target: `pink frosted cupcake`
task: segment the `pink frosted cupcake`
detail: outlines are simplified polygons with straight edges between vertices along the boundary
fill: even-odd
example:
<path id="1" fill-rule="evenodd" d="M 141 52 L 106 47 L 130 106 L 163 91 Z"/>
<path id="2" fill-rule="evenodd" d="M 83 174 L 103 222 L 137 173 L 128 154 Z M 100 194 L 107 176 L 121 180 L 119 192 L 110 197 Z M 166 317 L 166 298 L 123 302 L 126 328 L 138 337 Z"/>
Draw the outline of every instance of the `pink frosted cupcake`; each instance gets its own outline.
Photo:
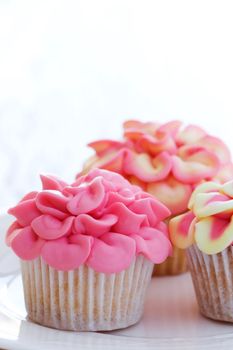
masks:
<path id="1" fill-rule="evenodd" d="M 170 234 L 173 244 L 182 249 L 187 249 L 187 253 L 189 265 L 201 313 L 205 316 L 217 320 L 233 322 L 233 236 L 233 181 L 222 185 L 212 182 L 205 183 L 196 188 L 190 200 L 189 206 L 190 211 L 174 218 L 170 222 Z"/>
<path id="2" fill-rule="evenodd" d="M 85 173 L 90 169 L 96 167 L 107 169 L 121 174 L 133 184 L 139 185 L 141 188 L 151 194 L 168 207 L 171 212 L 171 217 L 178 215 L 187 211 L 187 205 L 193 190 L 200 182 L 212 179 L 221 182 L 225 182 L 233 177 L 233 168 L 229 150 L 221 140 L 215 137 L 208 135 L 204 130 L 197 126 L 193 125 L 184 126 L 180 121 L 172 121 L 165 124 L 161 124 L 152 122 L 144 123 L 137 121 L 128 121 L 124 123 L 124 139 L 121 141 L 105 140 L 101 140 L 90 143 L 89 146 L 94 149 L 95 155 L 87 161 L 82 172 Z M 173 256 L 169 258 L 162 264 L 156 267 L 156 273 L 160 275 L 169 274 L 176 274 L 187 271 L 187 267 L 185 255 L 182 250 L 175 248 Z"/>
<path id="3" fill-rule="evenodd" d="M 88 331 L 110 330 L 129 326 L 137 322 L 142 317 L 145 293 L 151 278 L 153 265 L 164 261 L 171 252 L 171 245 L 163 220 L 170 215 L 169 209 L 136 186 L 132 185 L 120 175 L 108 171 L 95 169 L 85 176 L 80 177 L 71 186 L 52 176 L 41 176 L 43 188 L 40 192 L 30 192 L 14 207 L 8 211 L 17 219 L 7 231 L 6 242 L 21 259 L 22 274 L 26 307 L 30 319 L 42 325 L 65 330 Z"/>

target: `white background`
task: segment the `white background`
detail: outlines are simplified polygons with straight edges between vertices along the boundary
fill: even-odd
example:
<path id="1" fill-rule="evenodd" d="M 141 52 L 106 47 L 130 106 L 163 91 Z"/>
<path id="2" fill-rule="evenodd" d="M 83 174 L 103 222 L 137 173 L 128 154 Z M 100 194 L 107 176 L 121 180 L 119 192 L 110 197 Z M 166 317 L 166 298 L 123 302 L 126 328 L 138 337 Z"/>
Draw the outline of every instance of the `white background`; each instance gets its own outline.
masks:
<path id="1" fill-rule="evenodd" d="M 0 0 L 0 207 L 3 211 L 8 206 L 13 204 L 27 191 L 39 186 L 38 173 L 54 173 L 70 181 L 79 170 L 83 161 L 90 153 L 84 145 L 89 141 L 103 137 L 119 137 L 121 133 L 121 122 L 127 118 L 164 121 L 176 118 L 189 122 L 200 124 L 211 133 L 219 135 L 233 148 L 232 126 L 233 108 L 233 1 L 195 0 L 164 0 L 158 1 L 96 0 L 70 1 Z"/>

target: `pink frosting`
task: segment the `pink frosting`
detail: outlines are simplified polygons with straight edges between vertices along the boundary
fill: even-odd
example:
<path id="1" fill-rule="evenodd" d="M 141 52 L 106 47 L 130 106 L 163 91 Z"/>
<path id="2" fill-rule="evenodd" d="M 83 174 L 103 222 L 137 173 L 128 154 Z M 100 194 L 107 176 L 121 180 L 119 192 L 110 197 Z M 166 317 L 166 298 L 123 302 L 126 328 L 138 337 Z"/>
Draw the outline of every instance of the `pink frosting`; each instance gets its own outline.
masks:
<path id="1" fill-rule="evenodd" d="M 105 140 L 101 140 L 90 143 L 89 146 L 95 150 L 95 156 L 88 160 L 84 166 L 83 175 L 92 168 L 97 167 L 107 169 L 121 174 L 132 183 L 137 185 L 157 198 L 170 209 L 172 215 L 177 215 L 186 211 L 189 199 L 193 190 L 200 182 L 212 179 L 221 182 L 225 182 L 233 177 L 233 167 L 229 150 L 221 140 L 213 136 L 208 135 L 202 128 L 194 125 L 189 125 L 184 127 L 180 121 L 173 121 L 163 124 L 151 122 L 144 123 L 138 121 L 133 120 L 124 122 L 124 139 L 121 141 Z"/>
<path id="2" fill-rule="evenodd" d="M 64 271 L 77 268 L 84 263 L 98 272 L 111 273 L 116 273 L 125 269 L 129 266 L 136 255 L 141 254 L 154 263 L 162 263 L 172 252 L 171 244 L 169 240 L 166 226 L 162 221 L 170 215 L 169 210 L 157 200 L 136 186 L 132 185 L 120 175 L 105 170 L 95 169 L 85 176 L 79 177 L 75 183 L 69 185 L 53 176 L 41 176 L 43 188 L 40 192 L 30 192 L 14 207 L 9 210 L 9 214 L 15 216 L 16 220 L 7 231 L 6 242 L 22 260 L 31 260 L 40 256 L 53 268 Z"/>
<path id="3" fill-rule="evenodd" d="M 233 240 L 233 181 L 230 181 L 224 184 L 221 184 L 213 182 L 206 182 L 198 186 L 192 194 L 189 204 L 189 211 L 170 220 L 169 225 L 170 237 L 174 245 L 180 248 L 187 248 L 195 243 L 201 251 L 207 254 L 216 254 L 222 251 L 232 244 Z"/>

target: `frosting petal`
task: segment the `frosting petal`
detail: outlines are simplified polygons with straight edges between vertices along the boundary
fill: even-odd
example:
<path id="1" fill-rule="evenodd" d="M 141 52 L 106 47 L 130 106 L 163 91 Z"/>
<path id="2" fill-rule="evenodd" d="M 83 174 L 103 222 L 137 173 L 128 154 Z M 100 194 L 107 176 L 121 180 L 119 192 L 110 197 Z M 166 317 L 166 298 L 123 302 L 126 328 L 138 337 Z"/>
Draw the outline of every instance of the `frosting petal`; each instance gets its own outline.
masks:
<path id="1" fill-rule="evenodd" d="M 231 162 L 231 155 L 230 151 L 223 142 L 218 138 L 213 136 L 207 135 L 206 135 L 198 141 L 198 145 L 203 147 L 209 151 L 212 152 L 217 155 L 220 160 L 221 158 L 221 162 L 224 164 Z"/>
<path id="2" fill-rule="evenodd" d="M 176 156 L 173 156 L 173 162 L 172 171 L 175 178 L 180 181 L 184 183 L 196 183 L 204 179 L 207 179 L 215 176 L 220 166 L 220 163 L 216 155 L 198 146 L 184 146 L 179 151 L 180 157 Z"/>
<path id="3" fill-rule="evenodd" d="M 43 215 L 39 216 L 32 221 L 31 226 L 34 231 L 40 238 L 48 240 L 52 240 L 57 239 L 63 236 L 68 234 L 71 230 L 71 229 L 74 219 L 72 216 L 68 217 L 62 221 L 53 216 L 45 214 L 46 215 Z"/>
<path id="4" fill-rule="evenodd" d="M 150 226 L 154 227 L 160 222 L 166 218 L 170 215 L 170 212 L 167 207 L 157 200 L 156 199 L 148 198 L 143 198 L 139 200 L 132 203 L 129 207 L 134 213 L 139 214 L 143 214 L 146 209 L 147 214 L 147 218 L 150 225 Z"/>
<path id="5" fill-rule="evenodd" d="M 53 241 L 47 241 L 43 247 L 41 253 L 41 255 L 45 262 L 55 269 L 65 271 L 72 270 L 78 267 L 84 263 L 90 254 L 93 238 L 89 236 L 80 235 L 71 236 L 76 238 L 75 239 L 71 239 L 72 243 L 71 243 L 65 238 L 61 238 L 57 240 Z"/>
<path id="6" fill-rule="evenodd" d="M 112 191 L 108 193 L 107 206 L 110 206 L 115 203 L 120 202 L 126 205 L 128 205 L 134 201 L 135 197 L 132 191 L 127 191 L 127 190 L 123 192 L 118 192 Z"/>
<path id="7" fill-rule="evenodd" d="M 118 220 L 114 226 L 113 228 L 115 233 L 116 232 L 117 232 L 121 234 L 129 235 L 138 231 L 143 223 L 143 222 L 147 221 L 147 216 L 144 214 L 138 214 L 134 212 L 129 209 L 122 203 L 115 203 L 109 207 L 107 211 L 107 213 L 116 214 L 114 215 L 118 217 Z"/>
<path id="8" fill-rule="evenodd" d="M 136 144 L 137 149 L 143 152 L 148 153 L 153 156 L 155 156 L 164 151 L 169 152 L 167 153 L 172 154 L 176 153 L 176 149 L 177 149 L 174 139 L 167 133 L 161 131 L 157 131 L 153 136 L 149 135 L 140 135 L 140 137 Z"/>
<path id="9" fill-rule="evenodd" d="M 233 198 L 231 201 L 226 195 L 220 194 L 217 192 L 213 192 L 209 193 L 200 193 L 196 195 L 196 197 L 193 208 L 193 211 L 196 216 L 196 217 L 201 218 L 218 214 L 223 214 L 232 215 L 233 213 Z"/>
<path id="10" fill-rule="evenodd" d="M 102 169 L 95 168 L 89 172 L 83 180 L 89 182 L 96 178 L 96 177 L 101 176 L 102 178 L 103 183 L 105 187 L 108 191 L 114 190 L 115 191 L 119 191 L 123 189 L 127 189 L 129 186 L 128 181 L 121 176 L 120 174 Z"/>
<path id="11" fill-rule="evenodd" d="M 20 201 L 21 202 L 28 200 L 33 199 L 37 196 L 38 191 L 32 191 L 30 192 L 23 197 Z"/>
<path id="12" fill-rule="evenodd" d="M 104 187 L 102 183 L 102 181 L 100 177 L 98 177 L 91 181 L 91 182 L 88 186 L 84 187 L 80 187 L 80 191 L 68 202 L 67 207 L 67 208 L 71 214 L 76 215 L 82 214 L 84 213 L 88 213 L 95 209 L 96 209 L 100 206 L 104 199 Z"/>
<path id="13" fill-rule="evenodd" d="M 174 120 L 161 125 L 160 127 L 159 125 L 158 131 L 167 133 L 168 134 L 175 138 L 180 129 L 182 125 L 182 122 L 178 120 Z"/>
<path id="14" fill-rule="evenodd" d="M 20 225 L 25 226 L 26 226 L 30 225 L 31 221 L 39 215 L 40 215 L 40 212 L 37 207 L 34 199 L 24 199 L 24 200 L 20 202 L 14 207 L 9 209 L 8 212 L 11 215 L 15 216 L 15 217 Z"/>
<path id="15" fill-rule="evenodd" d="M 195 225 L 196 221 L 195 216 L 192 212 L 188 212 L 181 215 L 177 216 L 173 218 L 169 221 L 169 226 L 170 238 L 173 244 L 179 248 L 184 249 L 190 246 L 194 243 L 194 229 L 193 225 Z"/>
<path id="16" fill-rule="evenodd" d="M 141 122 L 137 120 L 128 120 L 124 122 L 123 125 L 124 130 L 131 129 L 131 130 L 133 129 L 137 130 L 138 128 L 139 130 L 141 129 L 145 132 L 147 132 L 151 134 L 153 134 L 158 128 L 160 126 L 159 123 L 151 122 Z"/>
<path id="17" fill-rule="evenodd" d="M 140 179 L 140 180 L 149 182 L 158 181 L 163 179 L 167 176 L 171 169 L 172 164 L 171 159 L 169 153 L 163 152 L 154 158 L 151 159 L 146 153 L 136 154 L 131 153 L 133 152 L 128 152 L 125 160 L 124 167 L 125 172 L 130 175 L 134 175 Z"/>
<path id="18" fill-rule="evenodd" d="M 63 188 L 67 186 L 67 183 L 66 183 L 58 178 L 52 175 L 40 175 L 41 180 L 42 184 L 42 188 L 45 190 L 55 190 L 62 191 Z"/>
<path id="19" fill-rule="evenodd" d="M 147 228 L 142 228 L 140 232 L 140 235 L 135 234 L 131 236 L 135 239 L 136 244 L 137 254 L 141 253 L 150 260 L 156 264 L 158 264 L 162 262 L 166 259 L 167 256 L 171 254 L 172 250 L 171 244 L 167 237 L 160 231 L 156 229 L 145 227 Z"/>
<path id="20" fill-rule="evenodd" d="M 37 208 L 39 209 L 41 213 L 55 216 L 57 218 L 62 220 L 68 216 L 68 212 L 67 211 L 66 206 L 68 202 L 68 198 L 61 194 L 59 191 L 46 190 L 39 193 L 38 194 L 35 201 L 36 203 Z"/>
<path id="21" fill-rule="evenodd" d="M 219 185 L 219 189 L 221 192 L 222 193 L 231 198 L 233 198 L 233 181 L 228 181 L 230 182 L 227 182 L 221 186 L 222 185 Z"/>
<path id="22" fill-rule="evenodd" d="M 211 181 L 209 182 L 205 182 L 196 187 L 191 196 L 188 204 L 188 208 L 191 209 L 193 208 L 196 197 L 199 193 L 204 193 L 217 192 L 219 189 L 220 191 L 221 185 L 219 184 Z"/>
<path id="23" fill-rule="evenodd" d="M 11 247 L 17 256 L 24 260 L 32 260 L 36 258 L 40 255 L 41 251 L 42 248 L 45 243 L 45 241 L 38 237 L 33 231 L 30 226 L 15 230 L 12 234 L 15 236 L 10 240 L 11 242 Z"/>
<path id="24" fill-rule="evenodd" d="M 11 244 L 11 242 L 14 237 L 14 236 L 18 234 L 18 229 L 20 229 L 23 227 L 21 226 L 20 225 L 17 220 L 13 222 L 9 227 L 6 234 L 5 241 L 8 246 L 12 245 Z"/>
<path id="25" fill-rule="evenodd" d="M 109 214 L 103 215 L 100 219 L 96 219 L 91 216 L 87 214 L 81 214 L 75 218 L 74 225 L 74 229 L 76 233 L 81 234 L 92 234 L 93 237 L 98 237 L 105 233 L 109 232 L 110 231 L 112 226 L 118 221 L 118 217 L 115 215 Z"/>
<path id="26" fill-rule="evenodd" d="M 159 127 L 160 126 L 158 123 L 150 122 L 143 123 L 143 122 L 133 120 L 129 120 L 123 123 L 124 135 L 125 138 L 132 141 L 139 140 L 137 139 L 141 136 L 139 135 L 145 134 L 154 135 L 156 131 Z"/>
<path id="27" fill-rule="evenodd" d="M 230 222 L 226 220 L 214 217 L 207 217 L 197 222 L 195 226 L 195 239 L 197 245 L 201 251 L 207 254 L 216 254 L 222 251 L 230 245 L 233 241 L 233 216 L 230 221 Z"/>
<path id="28" fill-rule="evenodd" d="M 95 151 L 97 155 L 101 155 L 105 153 L 107 150 L 109 153 L 109 150 L 116 150 L 122 148 L 124 145 L 124 143 L 122 142 L 110 140 L 97 140 L 99 141 L 95 141 L 88 144 L 88 146 L 95 150 Z"/>
<path id="29" fill-rule="evenodd" d="M 176 179 L 172 176 L 170 176 L 166 179 L 158 182 L 152 183 L 147 184 L 147 191 L 152 195 L 163 203 L 170 211 L 172 215 L 176 215 L 182 213 L 187 210 L 188 201 L 192 193 L 192 186 L 189 184 L 184 184 Z"/>
<path id="30" fill-rule="evenodd" d="M 95 164 L 98 168 L 103 168 L 110 171 L 119 172 L 119 174 L 122 170 L 124 157 L 125 157 L 125 150 L 123 149 L 119 151 L 113 151 L 106 154 L 101 157 Z"/>
<path id="31" fill-rule="evenodd" d="M 229 164 L 225 164 L 221 165 L 221 167 L 214 178 L 214 180 L 220 182 L 220 183 L 224 183 L 233 179 L 233 164 L 231 163 L 227 163 Z"/>
<path id="32" fill-rule="evenodd" d="M 179 145 L 190 144 L 198 143 L 199 145 L 199 140 L 206 136 L 206 132 L 201 128 L 199 126 L 193 125 L 188 125 L 178 134 L 176 140 Z"/>
<path id="33" fill-rule="evenodd" d="M 134 239 L 127 236 L 109 232 L 109 233 L 102 235 L 101 240 L 95 237 L 91 254 L 87 261 L 87 265 L 92 268 L 99 272 L 103 272 L 107 274 L 117 273 L 128 268 L 133 260 L 136 253 L 136 245 Z"/>

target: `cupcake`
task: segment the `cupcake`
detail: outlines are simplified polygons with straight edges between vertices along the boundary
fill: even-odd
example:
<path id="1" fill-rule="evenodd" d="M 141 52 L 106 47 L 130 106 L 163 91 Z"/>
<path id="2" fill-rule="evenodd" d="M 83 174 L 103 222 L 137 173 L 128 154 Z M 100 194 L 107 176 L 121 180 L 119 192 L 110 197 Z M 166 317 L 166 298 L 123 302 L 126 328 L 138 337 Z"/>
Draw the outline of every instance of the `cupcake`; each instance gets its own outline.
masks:
<path id="1" fill-rule="evenodd" d="M 190 200 L 189 206 L 190 211 L 170 220 L 169 227 L 171 240 L 175 246 L 182 249 L 186 249 L 188 260 L 197 299 L 201 313 L 205 316 L 215 320 L 233 322 L 233 236 L 233 180 L 224 184 L 212 182 L 207 182 L 200 185 L 196 188 Z"/>
<path id="2" fill-rule="evenodd" d="M 6 242 L 21 260 L 22 275 L 26 308 L 29 319 L 42 325 L 58 329 L 80 331 L 96 331 L 123 328 L 138 322 L 142 315 L 145 293 L 151 278 L 153 265 L 163 262 L 172 251 L 171 243 L 168 238 L 167 225 L 162 221 L 171 214 L 164 205 L 138 187 L 131 184 L 120 175 L 104 170 L 96 169 L 83 176 L 79 177 L 76 182 L 70 185 L 52 176 L 41 176 L 43 190 L 29 193 L 14 207 L 8 212 L 17 219 L 9 228 L 6 237 Z"/>
<path id="3" fill-rule="evenodd" d="M 84 174 L 92 168 L 97 167 L 107 169 L 121 174 L 133 184 L 139 185 L 143 190 L 153 195 L 169 208 L 172 217 L 186 212 L 189 199 L 195 187 L 201 182 L 213 179 L 219 182 L 224 182 L 230 180 L 233 176 L 233 168 L 229 150 L 221 140 L 213 136 L 208 135 L 204 130 L 197 126 L 193 125 L 183 126 L 180 121 L 172 121 L 165 124 L 161 124 L 152 122 L 143 123 L 138 121 L 128 121 L 123 124 L 124 130 L 124 137 L 122 141 L 105 140 L 101 140 L 90 143 L 89 146 L 95 151 L 95 155 L 86 161 L 82 173 Z M 185 254 L 181 249 L 175 247 L 173 256 L 169 258 L 162 264 L 156 267 L 155 273 L 159 275 L 178 274 L 187 271 L 187 264 Z"/>

